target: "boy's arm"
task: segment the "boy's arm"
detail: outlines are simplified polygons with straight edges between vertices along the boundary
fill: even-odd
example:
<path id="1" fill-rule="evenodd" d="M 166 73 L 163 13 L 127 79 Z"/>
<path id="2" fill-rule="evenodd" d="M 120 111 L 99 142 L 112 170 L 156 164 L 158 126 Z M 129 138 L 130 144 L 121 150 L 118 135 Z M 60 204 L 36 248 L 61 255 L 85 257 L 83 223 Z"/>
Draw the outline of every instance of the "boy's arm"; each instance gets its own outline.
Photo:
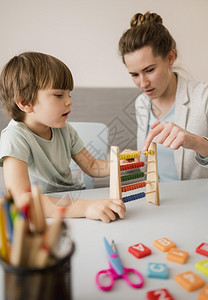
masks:
<path id="1" fill-rule="evenodd" d="M 25 197 L 22 195 L 26 195 L 31 192 L 31 188 L 27 167 L 27 163 L 16 158 L 12 157 L 4 157 L 3 168 L 4 174 L 5 188 L 11 192 L 17 207 L 22 207 L 20 206 L 24 205 L 24 201 Z"/>
<path id="2" fill-rule="evenodd" d="M 125 206 L 122 200 L 102 199 L 104 200 L 82 200 L 64 199 L 65 204 L 63 205 L 63 199 L 54 197 L 47 195 L 42 194 L 43 206 L 46 217 L 55 217 L 57 210 L 57 206 L 69 206 L 66 211 L 65 217 L 84 217 L 92 219 L 99 219 L 105 222 L 109 222 L 116 218 L 115 213 L 116 213 L 121 217 L 119 218 L 124 218 L 125 214 Z M 29 177 L 27 163 L 15 158 L 11 157 L 4 157 L 4 176 L 6 189 L 10 190 L 13 196 L 16 205 L 19 207 L 23 206 L 25 202 L 31 194 L 31 185 Z"/>
<path id="3" fill-rule="evenodd" d="M 109 176 L 110 174 L 110 163 L 108 160 L 96 159 L 90 154 L 86 148 L 82 148 L 84 149 L 80 152 L 76 154 L 72 155 L 73 160 L 74 160 L 85 173 L 93 177 L 102 177 Z"/>

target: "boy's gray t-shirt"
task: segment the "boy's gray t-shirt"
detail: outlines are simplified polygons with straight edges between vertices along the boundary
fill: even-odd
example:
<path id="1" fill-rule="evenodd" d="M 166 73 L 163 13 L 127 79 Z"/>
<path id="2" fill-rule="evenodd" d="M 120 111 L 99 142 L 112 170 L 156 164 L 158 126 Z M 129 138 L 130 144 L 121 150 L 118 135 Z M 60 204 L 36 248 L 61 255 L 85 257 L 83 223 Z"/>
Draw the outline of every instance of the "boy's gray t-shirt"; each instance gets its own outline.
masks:
<path id="1" fill-rule="evenodd" d="M 24 123 L 11 120 L 7 127 L 1 132 L 0 147 L 0 166 L 3 167 L 3 158 L 6 156 L 14 157 L 27 163 L 29 175 L 32 184 L 34 183 L 39 185 L 42 193 L 49 193 L 61 191 L 66 191 L 78 189 L 82 189 L 85 185 L 76 178 L 72 178 L 72 174 L 69 166 L 71 159 L 71 155 L 79 153 L 84 148 L 84 144 L 73 127 L 68 123 L 62 128 L 52 128 L 52 140 L 46 140 L 33 133 Z"/>

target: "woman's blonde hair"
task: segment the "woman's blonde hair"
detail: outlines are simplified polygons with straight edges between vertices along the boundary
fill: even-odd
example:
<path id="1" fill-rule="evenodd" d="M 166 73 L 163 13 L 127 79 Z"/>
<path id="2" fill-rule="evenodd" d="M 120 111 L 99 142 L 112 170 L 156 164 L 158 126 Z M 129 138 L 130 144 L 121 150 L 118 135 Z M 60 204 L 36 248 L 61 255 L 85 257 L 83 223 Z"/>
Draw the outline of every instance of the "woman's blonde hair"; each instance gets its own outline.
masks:
<path id="1" fill-rule="evenodd" d="M 135 51 L 145 46 L 151 46 L 154 56 L 160 56 L 163 58 L 165 58 L 173 48 L 175 51 L 175 56 L 177 59 L 177 55 L 176 42 L 170 34 L 168 30 L 164 27 L 162 18 L 158 14 L 154 13 L 147 12 L 144 14 L 138 13 L 133 16 L 130 23 L 130 28 L 124 33 L 120 39 L 119 44 L 119 51 L 122 57 L 124 64 L 125 62 L 124 55 Z"/>
<path id="2" fill-rule="evenodd" d="M 16 101 L 19 100 L 26 105 L 30 104 L 34 105 L 37 95 L 38 90 L 50 88 L 53 89 L 73 90 L 73 77 L 68 67 L 60 60 L 50 55 L 36 52 L 26 52 L 16 56 L 15 56 L 7 63 L 2 72 L 0 78 L 0 98 L 4 107 L 12 118 L 17 121 L 23 121 L 25 114 L 16 104 Z"/>

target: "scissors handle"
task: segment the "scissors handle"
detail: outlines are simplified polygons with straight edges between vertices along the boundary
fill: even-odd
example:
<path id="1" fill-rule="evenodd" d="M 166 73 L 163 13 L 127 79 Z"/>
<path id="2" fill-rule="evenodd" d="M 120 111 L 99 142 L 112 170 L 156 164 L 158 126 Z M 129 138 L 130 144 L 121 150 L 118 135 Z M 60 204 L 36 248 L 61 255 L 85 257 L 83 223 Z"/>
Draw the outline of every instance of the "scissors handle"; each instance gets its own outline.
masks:
<path id="1" fill-rule="evenodd" d="M 115 271 L 111 269 L 106 269 L 108 270 L 102 270 L 97 273 L 95 280 L 96 280 L 96 284 L 98 287 L 100 289 L 104 291 L 109 291 L 114 285 L 114 280 L 118 277 L 114 277 L 117 275 L 114 276 L 113 272 Z M 101 279 L 101 275 L 106 275 L 110 280 L 109 284 L 105 285 L 103 285 L 100 283 Z"/>
<path id="2" fill-rule="evenodd" d="M 128 268 L 124 268 L 124 274 L 122 276 L 123 280 L 124 278 L 125 280 L 128 284 L 129 285 L 134 288 L 141 288 L 144 284 L 144 278 L 140 272 L 134 269 Z M 130 273 L 134 274 L 139 278 L 139 282 L 137 283 L 133 283 L 135 282 L 131 281 L 129 277 Z"/>

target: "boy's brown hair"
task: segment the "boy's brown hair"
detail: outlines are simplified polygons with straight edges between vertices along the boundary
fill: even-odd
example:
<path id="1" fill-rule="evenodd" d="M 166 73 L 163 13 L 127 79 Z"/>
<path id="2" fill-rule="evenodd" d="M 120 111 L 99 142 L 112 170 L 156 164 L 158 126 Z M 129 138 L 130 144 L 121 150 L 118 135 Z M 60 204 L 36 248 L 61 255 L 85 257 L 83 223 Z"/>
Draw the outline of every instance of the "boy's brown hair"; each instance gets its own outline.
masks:
<path id="1" fill-rule="evenodd" d="M 73 90 L 73 77 L 68 67 L 60 60 L 50 55 L 36 52 L 26 52 L 13 57 L 5 66 L 0 76 L 0 98 L 4 107 L 12 118 L 16 121 L 24 121 L 25 113 L 19 109 L 16 103 L 19 100 L 26 105 L 30 104 L 34 105 L 37 97 L 38 90 L 43 89 L 54 89 Z"/>

